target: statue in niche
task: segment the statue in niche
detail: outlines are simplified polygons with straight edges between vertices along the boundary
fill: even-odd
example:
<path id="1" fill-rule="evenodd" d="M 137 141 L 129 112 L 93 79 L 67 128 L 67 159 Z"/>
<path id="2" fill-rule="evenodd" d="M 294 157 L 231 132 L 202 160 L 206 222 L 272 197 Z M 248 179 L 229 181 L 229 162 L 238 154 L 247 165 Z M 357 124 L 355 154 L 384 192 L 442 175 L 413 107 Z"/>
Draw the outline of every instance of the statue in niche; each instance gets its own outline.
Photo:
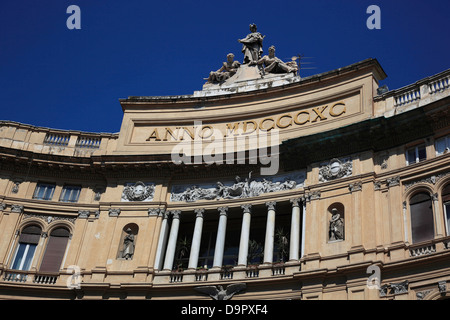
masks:
<path id="1" fill-rule="evenodd" d="M 207 78 L 207 83 L 211 83 L 215 84 L 217 83 L 221 83 L 225 81 L 231 77 L 236 73 L 238 68 L 240 67 L 240 63 L 238 61 L 234 61 L 234 54 L 230 52 L 227 56 L 227 61 L 223 63 L 222 67 L 216 71 L 211 71 L 208 80 Z"/>
<path id="2" fill-rule="evenodd" d="M 331 209 L 332 216 L 330 221 L 329 230 L 329 240 L 332 241 L 340 240 L 344 240 L 344 222 L 336 208 Z"/>
<path id="3" fill-rule="evenodd" d="M 243 63 L 248 64 L 251 62 L 255 62 L 259 60 L 263 51 L 262 48 L 263 40 L 265 36 L 262 36 L 257 30 L 257 26 L 254 24 L 250 24 L 250 32 L 244 39 L 239 39 L 238 41 L 243 44 L 242 51 L 244 54 L 244 59 Z"/>
<path id="4" fill-rule="evenodd" d="M 264 56 L 260 59 L 256 61 L 252 61 L 249 65 L 264 65 L 264 70 L 263 68 L 264 73 L 282 74 L 285 73 L 294 73 L 294 76 L 298 70 L 298 67 L 295 61 L 291 61 L 286 63 L 281 60 L 275 56 L 275 48 L 276 47 L 272 46 L 268 48 L 269 54 Z"/>
<path id="5" fill-rule="evenodd" d="M 132 259 L 133 255 L 134 255 L 135 241 L 135 236 L 132 232 L 131 228 L 127 228 L 125 238 L 124 236 L 122 254 L 121 258 L 128 260 Z"/>

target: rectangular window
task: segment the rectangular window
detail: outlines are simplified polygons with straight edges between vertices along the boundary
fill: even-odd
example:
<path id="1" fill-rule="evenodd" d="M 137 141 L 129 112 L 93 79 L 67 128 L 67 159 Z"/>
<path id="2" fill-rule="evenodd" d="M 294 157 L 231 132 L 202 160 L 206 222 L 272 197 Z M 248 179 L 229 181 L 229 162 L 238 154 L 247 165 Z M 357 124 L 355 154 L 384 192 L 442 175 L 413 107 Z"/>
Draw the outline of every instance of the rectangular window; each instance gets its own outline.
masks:
<path id="1" fill-rule="evenodd" d="M 37 245 L 36 244 L 26 243 L 19 243 L 15 257 L 12 264 L 11 269 L 20 270 L 29 270 L 34 254 Z"/>
<path id="2" fill-rule="evenodd" d="M 65 186 L 63 189 L 59 200 L 62 202 L 77 202 L 78 200 L 81 189 L 81 187 L 79 186 Z"/>
<path id="3" fill-rule="evenodd" d="M 450 136 L 447 136 L 436 140 L 435 145 L 436 153 L 437 157 L 439 155 L 441 155 L 450 151 Z"/>
<path id="4" fill-rule="evenodd" d="M 444 208 L 446 220 L 445 222 L 446 222 L 447 235 L 450 235 L 450 202 L 448 202 L 444 204 Z"/>
<path id="5" fill-rule="evenodd" d="M 52 199 L 55 188 L 55 184 L 52 184 L 38 183 L 35 190 L 33 197 L 33 199 L 44 200 L 50 200 Z"/>
<path id="6" fill-rule="evenodd" d="M 409 165 L 420 162 L 421 161 L 426 160 L 426 150 L 425 145 L 421 145 L 416 147 L 408 149 L 406 152 L 406 159 L 407 165 Z"/>

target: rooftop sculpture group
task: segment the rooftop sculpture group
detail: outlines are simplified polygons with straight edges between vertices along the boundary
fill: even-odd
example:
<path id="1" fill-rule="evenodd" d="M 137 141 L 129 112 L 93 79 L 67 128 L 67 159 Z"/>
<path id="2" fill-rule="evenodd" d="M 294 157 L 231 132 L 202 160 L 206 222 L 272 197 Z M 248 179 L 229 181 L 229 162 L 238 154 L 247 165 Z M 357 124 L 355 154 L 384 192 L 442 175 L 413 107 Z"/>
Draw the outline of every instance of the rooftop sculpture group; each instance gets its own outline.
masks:
<path id="1" fill-rule="evenodd" d="M 242 53 L 244 54 L 243 65 L 251 67 L 257 67 L 259 70 L 260 76 L 263 77 L 267 74 L 287 74 L 291 73 L 295 75 L 298 70 L 298 64 L 294 61 L 284 62 L 275 56 L 275 46 L 270 46 L 268 55 L 262 56 L 263 52 L 263 41 L 265 37 L 258 32 L 256 24 L 250 24 L 250 33 L 245 38 L 237 40 L 242 44 Z M 223 63 L 221 68 L 216 71 L 211 71 L 209 76 L 207 79 L 207 83 L 212 84 L 221 84 L 235 75 L 241 66 L 240 62 L 234 60 L 234 54 L 230 52 L 227 56 L 227 61 Z"/>

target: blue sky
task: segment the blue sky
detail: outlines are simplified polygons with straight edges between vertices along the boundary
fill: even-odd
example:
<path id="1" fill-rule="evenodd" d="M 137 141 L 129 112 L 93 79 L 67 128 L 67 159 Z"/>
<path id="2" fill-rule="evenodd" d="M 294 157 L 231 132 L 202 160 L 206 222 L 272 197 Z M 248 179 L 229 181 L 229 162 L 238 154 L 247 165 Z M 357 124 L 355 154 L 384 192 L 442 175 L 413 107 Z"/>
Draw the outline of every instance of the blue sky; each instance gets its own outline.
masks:
<path id="1" fill-rule="evenodd" d="M 210 71 L 218 69 L 228 53 L 233 51 L 236 60 L 242 61 L 241 45 L 236 40 L 246 36 L 250 22 L 257 24 L 259 32 L 266 36 L 264 42 L 264 54 L 270 45 L 275 45 L 277 56 L 286 60 L 299 53 L 311 58 L 303 60 L 310 62 L 301 73 L 303 77 L 336 69 L 370 58 L 377 58 L 389 77 L 380 84 L 387 84 L 390 89 L 395 89 L 450 68 L 450 46 L 448 26 L 450 13 L 450 2 L 446 0 L 408 1 L 404 0 L 378 1 L 354 0 L 278 1 L 182 1 L 46 0 L 36 1 L 2 0 L 0 4 L 0 69 L 1 119 L 50 128 L 96 132 L 119 132 L 123 113 L 118 99 L 133 96 L 152 96 L 190 94 L 201 88 Z M 369 30 L 366 26 L 368 6 L 374 4 L 381 8 L 381 30 Z M 70 30 L 66 27 L 67 9 L 71 5 L 77 5 L 81 10 L 81 30 Z"/>

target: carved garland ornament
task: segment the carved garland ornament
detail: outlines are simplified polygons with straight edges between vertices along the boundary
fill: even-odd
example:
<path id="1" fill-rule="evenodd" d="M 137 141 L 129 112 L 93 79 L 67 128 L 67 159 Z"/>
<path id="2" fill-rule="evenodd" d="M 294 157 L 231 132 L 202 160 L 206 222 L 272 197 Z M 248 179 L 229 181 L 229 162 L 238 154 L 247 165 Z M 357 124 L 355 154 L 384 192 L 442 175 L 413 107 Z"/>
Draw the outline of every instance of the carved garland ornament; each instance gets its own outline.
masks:
<path id="1" fill-rule="evenodd" d="M 142 182 L 138 181 L 134 186 L 132 185 L 125 186 L 125 187 L 122 194 L 122 200 L 127 201 L 145 201 L 145 200 L 149 201 L 153 200 L 154 193 L 155 189 L 155 185 L 148 185 Z"/>
<path id="2" fill-rule="evenodd" d="M 346 177 L 351 176 L 352 172 L 352 162 L 349 158 L 343 161 L 335 158 L 330 161 L 327 165 L 323 165 L 319 170 L 319 182 L 326 182 L 334 179 Z"/>

